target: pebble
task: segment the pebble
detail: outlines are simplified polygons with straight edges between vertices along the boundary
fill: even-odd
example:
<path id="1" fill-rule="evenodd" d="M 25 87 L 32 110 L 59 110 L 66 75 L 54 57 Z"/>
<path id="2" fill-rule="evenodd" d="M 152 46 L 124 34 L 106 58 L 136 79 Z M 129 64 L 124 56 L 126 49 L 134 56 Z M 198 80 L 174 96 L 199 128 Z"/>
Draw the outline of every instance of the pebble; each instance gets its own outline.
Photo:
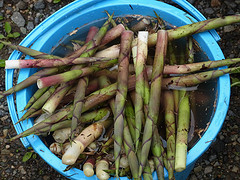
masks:
<path id="1" fill-rule="evenodd" d="M 201 171 L 202 171 L 202 166 L 198 166 L 194 168 L 194 172 L 197 173 Z"/>
<path id="2" fill-rule="evenodd" d="M 26 27 L 30 32 L 32 29 L 34 29 L 34 25 L 32 21 L 29 21 Z"/>
<path id="3" fill-rule="evenodd" d="M 12 16 L 11 17 L 12 21 L 19 27 L 23 27 L 25 24 L 25 20 L 22 15 L 18 12 L 14 12 Z"/>
<path id="4" fill-rule="evenodd" d="M 212 166 L 207 166 L 204 170 L 204 174 L 207 174 L 212 172 L 213 168 Z"/>
<path id="5" fill-rule="evenodd" d="M 217 155 L 215 153 L 213 156 L 212 154 L 209 158 L 209 161 L 212 162 L 217 158 Z"/>
<path id="6" fill-rule="evenodd" d="M 2 0 L 0 0 L 0 8 L 2 8 L 4 3 L 4 1 Z"/>
<path id="7" fill-rule="evenodd" d="M 19 1 L 16 5 L 17 8 L 21 10 L 23 10 L 27 9 L 27 4 L 23 1 Z"/>
<path id="8" fill-rule="evenodd" d="M 233 172 L 237 173 L 239 170 L 240 169 L 236 166 L 235 165 L 232 169 L 232 173 Z"/>
<path id="9" fill-rule="evenodd" d="M 24 175 L 25 174 L 27 173 L 24 168 L 23 166 L 19 166 L 18 171 L 20 171 L 20 173 Z"/>
<path id="10" fill-rule="evenodd" d="M 45 4 L 43 0 L 39 0 L 34 4 L 34 8 L 37 10 L 44 9 L 45 8 Z"/>
<path id="11" fill-rule="evenodd" d="M 21 27 L 20 30 L 22 33 L 22 34 L 26 34 L 27 32 L 26 28 L 25 27 Z"/>
<path id="12" fill-rule="evenodd" d="M 206 8 L 205 11 L 206 13 L 210 15 L 210 14 L 214 13 L 214 10 L 211 8 Z"/>

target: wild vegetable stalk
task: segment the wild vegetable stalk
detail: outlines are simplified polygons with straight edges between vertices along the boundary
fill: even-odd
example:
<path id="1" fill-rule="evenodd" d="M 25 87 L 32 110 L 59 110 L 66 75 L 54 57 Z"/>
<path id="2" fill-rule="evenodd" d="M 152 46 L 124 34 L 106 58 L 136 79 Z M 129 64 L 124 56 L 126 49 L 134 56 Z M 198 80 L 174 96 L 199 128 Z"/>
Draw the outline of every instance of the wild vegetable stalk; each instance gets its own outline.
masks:
<path id="1" fill-rule="evenodd" d="M 71 165 L 75 163 L 78 157 L 90 143 L 97 139 L 102 133 L 104 129 L 108 128 L 112 122 L 111 118 L 103 121 L 97 122 L 89 126 L 82 131 L 79 136 L 76 137 L 72 143 L 72 144 L 67 150 L 62 157 L 62 163 L 67 165 Z"/>
<path id="2" fill-rule="evenodd" d="M 175 124 L 174 104 L 174 99 L 173 92 L 169 90 L 165 91 L 163 96 L 164 98 L 165 116 L 166 132 L 167 150 L 167 154 L 168 166 L 166 167 L 168 171 L 168 175 L 169 179 L 174 179 L 174 173 L 173 175 L 174 170 L 175 160 L 175 149 L 176 143 L 175 145 L 176 137 L 175 133 L 176 129 Z"/>
<path id="3" fill-rule="evenodd" d="M 55 111 L 62 100 L 67 92 L 70 90 L 74 82 L 72 81 L 68 81 L 70 82 L 60 84 L 52 94 L 47 100 L 42 107 L 42 110 L 47 113 L 50 114 L 51 114 Z"/>
<path id="4" fill-rule="evenodd" d="M 114 59 L 107 62 L 96 64 L 93 65 L 88 67 L 83 68 L 79 70 L 72 70 L 59 74 L 38 79 L 37 82 L 38 87 L 41 88 L 45 87 L 50 86 L 61 83 L 66 82 L 89 75 L 102 69 L 110 67 L 117 63 L 117 59 Z"/>
<path id="5" fill-rule="evenodd" d="M 225 69 L 208 71 L 184 76 L 176 77 L 164 78 L 163 81 L 163 88 L 172 89 L 177 88 L 194 86 L 198 84 L 202 83 L 211 79 L 213 79 L 221 76 L 226 74 L 230 74 L 239 73 L 240 71 L 240 67 L 232 67 L 234 68 L 229 68 Z"/>
<path id="6" fill-rule="evenodd" d="M 117 91 L 115 100 L 114 131 L 114 153 L 115 161 L 116 175 L 118 178 L 119 170 L 120 154 L 122 143 L 123 134 L 124 120 L 124 112 L 125 102 L 127 97 L 128 85 L 128 76 L 130 52 L 131 45 L 133 37 L 133 32 L 131 31 L 127 31 L 127 30 L 122 32 L 121 37 L 121 42 L 120 53 L 118 61 L 119 62 L 118 75 Z"/>
<path id="7" fill-rule="evenodd" d="M 181 98 L 179 103 L 178 120 L 177 130 L 176 141 L 176 148 L 175 167 L 175 171 L 179 172 L 183 171 L 186 167 L 187 147 L 187 141 L 189 125 L 190 117 L 190 112 L 189 95 L 187 91 L 181 91 L 180 89 L 179 93 Z"/>
<path id="8" fill-rule="evenodd" d="M 40 109 L 42 106 L 52 94 L 55 91 L 56 87 L 57 86 L 54 86 L 50 87 L 48 91 L 47 91 L 34 103 L 33 104 L 27 111 L 18 121 L 17 123 L 18 123 L 26 119 L 27 117 L 28 119 L 28 116 Z"/>
<path id="9" fill-rule="evenodd" d="M 62 69 L 56 68 L 45 68 L 47 69 L 43 69 L 35 73 L 28 78 L 24 80 L 18 84 L 7 90 L 1 93 L 0 94 L 0 99 L 11 94 L 21 90 L 31 85 L 32 85 L 38 81 L 36 80 L 42 77 L 50 75 L 55 74 L 62 71 Z"/>
<path id="10" fill-rule="evenodd" d="M 67 65 L 72 65 L 85 64 L 97 62 L 102 62 L 111 60 L 111 59 L 103 57 L 80 57 L 76 58 L 68 57 L 64 57 L 66 58 L 50 59 L 28 59 L 10 60 L 6 60 L 5 63 L 5 69 L 12 69 L 31 68 L 50 67 L 55 67 Z"/>
<path id="11" fill-rule="evenodd" d="M 96 162 L 95 158 L 91 157 L 89 157 L 86 161 L 83 166 L 83 171 L 85 175 L 85 176 L 90 177 L 94 175 L 95 160 Z"/>
<path id="12" fill-rule="evenodd" d="M 148 32 L 146 31 L 140 31 L 138 34 L 137 53 L 135 65 L 136 80 L 136 84 L 135 103 L 135 114 L 136 140 L 136 149 L 138 149 L 139 140 L 141 132 L 142 126 L 142 124 L 144 117 L 143 101 L 145 92 L 144 77 L 144 70 L 147 57 L 148 47 L 147 48 Z"/>
<path id="13" fill-rule="evenodd" d="M 159 30 L 161 31 L 158 31 L 158 38 L 156 47 L 156 51 L 154 60 L 152 76 L 151 81 L 150 97 L 149 102 L 148 114 L 147 117 L 144 130 L 142 144 L 142 149 L 140 163 L 139 172 L 139 176 L 141 176 L 142 172 L 147 160 L 148 155 L 150 150 L 152 139 L 152 135 L 154 131 L 154 127 L 157 123 L 160 104 L 161 90 L 162 79 L 162 75 L 166 53 L 167 47 L 167 31 L 163 30 Z"/>
<path id="14" fill-rule="evenodd" d="M 228 25 L 235 23 L 239 23 L 240 21 L 240 14 L 235 14 L 237 15 L 233 15 L 217 18 L 215 18 L 186 25 L 173 29 L 168 30 L 168 40 L 171 41 L 175 39 L 180 39 L 180 38 L 188 36 L 202 32 L 212 29 L 214 29 Z M 154 33 L 149 36 L 148 46 L 154 46 L 157 42 L 157 33 Z"/>
<path id="15" fill-rule="evenodd" d="M 71 126 L 71 134 L 72 134 L 71 138 L 73 138 L 74 135 L 78 125 L 78 123 L 80 127 L 81 125 L 80 119 L 81 115 L 82 109 L 84 102 L 85 95 L 86 91 L 89 81 L 88 77 L 82 77 L 78 82 L 76 92 L 74 97 L 74 101 L 73 106 L 74 106 L 73 110 L 73 114 Z"/>
<path id="16" fill-rule="evenodd" d="M 45 53 L 32 49 L 22 46 L 18 45 L 10 44 L 12 43 L 8 42 L 0 40 L 0 43 L 2 43 L 7 46 L 13 49 L 21 52 L 34 58 L 39 59 L 55 59 L 60 57 L 58 56 L 56 56 Z"/>
<path id="17" fill-rule="evenodd" d="M 22 111 L 26 110 L 27 109 L 37 100 L 50 88 L 48 87 L 40 89 L 39 89 L 34 93 L 30 99 L 27 104 Z"/>

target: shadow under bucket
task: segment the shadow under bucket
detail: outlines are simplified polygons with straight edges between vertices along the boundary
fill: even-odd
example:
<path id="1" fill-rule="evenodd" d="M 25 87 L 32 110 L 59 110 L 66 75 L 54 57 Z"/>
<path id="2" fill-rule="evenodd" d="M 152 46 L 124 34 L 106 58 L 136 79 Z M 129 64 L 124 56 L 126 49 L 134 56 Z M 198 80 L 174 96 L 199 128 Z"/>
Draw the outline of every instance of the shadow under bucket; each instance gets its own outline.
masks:
<path id="1" fill-rule="evenodd" d="M 192 23 L 192 21 L 197 22 L 192 16 L 181 10 L 165 3 L 151 0 L 147 1 L 141 0 L 135 0 L 130 2 L 126 0 L 118 0 L 120 1 L 108 0 L 103 1 L 97 0 L 86 0 L 84 1 L 78 0 L 59 10 L 43 22 L 30 33 L 20 44 L 21 45 L 47 53 L 52 53 L 52 49 L 60 44 L 64 40 L 69 38 L 68 34 L 77 28 L 81 28 L 81 32 L 87 32 L 89 27 L 93 25 L 100 27 L 106 19 L 106 15 L 103 10 L 107 10 L 110 14 L 114 12 L 114 16 L 136 15 L 136 14 L 155 17 L 154 11 L 164 20 L 169 23 L 176 26 L 181 26 Z M 211 122 L 207 130 L 203 135 L 188 152 L 187 157 L 187 168 L 183 172 L 175 173 L 176 179 L 186 179 L 193 168 L 196 161 L 209 147 L 216 137 L 222 126 L 228 109 L 230 97 L 230 80 L 229 75 L 225 75 L 217 79 L 217 83 L 216 90 L 218 95 L 216 97 L 216 107 L 207 121 Z M 81 170 L 74 168 L 64 172 L 66 165 L 62 164 L 61 159 L 54 155 L 38 136 L 34 135 L 29 136 L 21 139 L 21 140 L 25 147 L 31 146 L 46 162 L 60 173 L 71 179 L 97 179 L 96 175 L 90 178 L 86 177 Z M 36 89 L 35 85 L 30 87 L 16 93 L 16 108 L 13 95 L 8 96 L 7 98 L 9 110 L 14 125 L 23 114 L 22 110 Z M 196 41 L 197 41 L 200 48 L 209 59 L 214 60 L 224 59 L 223 53 L 212 35 L 208 32 L 204 32 L 193 36 Z M 33 121 L 25 121 L 14 126 L 18 134 L 27 129 L 33 126 Z M 21 69 L 19 75 L 18 82 L 20 82 L 28 77 L 36 71 L 35 69 Z M 13 78 L 14 70 L 6 70 L 6 89 L 13 87 Z M 19 59 L 22 54 L 14 50 L 9 59 Z M 153 179 L 157 179 L 156 171 L 154 172 Z M 168 175 L 166 170 L 164 170 L 166 180 Z M 120 179 L 127 179 L 125 176 Z"/>

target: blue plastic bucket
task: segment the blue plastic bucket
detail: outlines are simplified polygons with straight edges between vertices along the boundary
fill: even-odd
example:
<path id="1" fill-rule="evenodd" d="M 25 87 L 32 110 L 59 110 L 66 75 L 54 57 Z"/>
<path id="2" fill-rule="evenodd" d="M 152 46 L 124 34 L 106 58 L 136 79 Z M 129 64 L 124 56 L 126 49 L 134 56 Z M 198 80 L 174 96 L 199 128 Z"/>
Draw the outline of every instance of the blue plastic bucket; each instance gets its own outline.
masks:
<path id="1" fill-rule="evenodd" d="M 78 0 L 59 10 L 43 22 L 30 33 L 20 44 L 21 45 L 47 53 L 51 53 L 52 48 L 59 44 L 60 40 L 64 39 L 71 32 L 76 28 L 83 27 L 82 29 L 87 31 L 87 28 L 84 28 L 86 24 L 90 25 L 98 20 L 106 21 L 106 15 L 103 10 L 107 10 L 111 13 L 114 12 L 116 16 L 138 14 L 150 16 L 154 16 L 154 10 L 166 21 L 173 25 L 180 26 L 193 23 L 191 21 L 198 21 L 185 12 L 170 5 L 161 2 L 150 0 L 136 0 L 132 1 L 122 0 L 117 1 L 113 0 L 83 0 L 85 1 Z M 225 75 L 217 79 L 217 89 L 218 93 L 215 112 L 209 121 L 211 121 L 210 125 L 202 137 L 189 151 L 187 157 L 187 167 L 185 171 L 175 174 L 177 179 L 186 179 L 193 167 L 196 161 L 209 147 L 211 142 L 215 140 L 216 136 L 220 130 L 225 118 L 228 109 L 230 97 L 230 79 L 228 75 Z M 32 135 L 21 139 L 25 147 L 30 146 L 52 167 L 65 176 L 71 179 L 97 179 L 97 177 L 88 178 L 78 169 L 71 169 L 65 172 L 63 171 L 67 166 L 62 164 L 61 160 L 48 149 L 38 136 Z M 23 114 L 21 111 L 24 107 L 36 88 L 34 85 L 17 93 L 16 94 L 16 107 L 15 107 L 13 95 L 8 96 L 7 98 L 9 110 L 14 125 Z M 193 36 L 203 51 L 211 60 L 218 60 L 224 58 L 223 54 L 214 37 L 208 32 L 204 32 Z M 33 125 L 32 121 L 25 121 L 14 126 L 18 134 L 29 128 Z M 24 69 L 19 72 L 18 82 L 20 82 L 35 72 L 35 69 Z M 13 70 L 6 70 L 6 89 L 12 88 L 13 83 Z M 22 54 L 14 50 L 9 59 L 19 59 Z M 199 15 L 195 8 L 191 14 L 195 15 Z M 184 8 L 189 9 L 189 4 L 183 4 Z M 157 179 L 155 171 L 152 178 Z M 165 169 L 165 176 L 167 179 L 167 172 Z M 120 179 L 127 179 L 126 176 Z"/>

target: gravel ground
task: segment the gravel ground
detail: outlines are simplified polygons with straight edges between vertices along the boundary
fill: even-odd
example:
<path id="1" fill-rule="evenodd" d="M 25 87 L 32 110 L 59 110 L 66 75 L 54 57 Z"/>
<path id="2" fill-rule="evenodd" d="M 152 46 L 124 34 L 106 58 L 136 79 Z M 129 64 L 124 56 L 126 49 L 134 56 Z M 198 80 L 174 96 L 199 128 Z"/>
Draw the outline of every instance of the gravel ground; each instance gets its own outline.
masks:
<path id="1" fill-rule="evenodd" d="M 217 139 L 208 150 L 197 162 L 194 169 L 191 173 L 188 179 L 192 180 L 201 179 L 226 180 L 239 179 L 240 175 L 240 127 L 240 100 L 238 94 L 240 89 L 237 87 L 233 87 L 231 94 L 231 102 L 227 116 L 221 131 L 217 137 Z M 14 143 L 10 143 L 7 139 L 15 135 L 16 133 L 12 125 L 7 105 L 6 99 L 0 99 L 0 179 L 45 179 L 66 179 L 47 164 L 37 155 L 26 162 L 22 162 L 22 158 L 26 152 L 31 152 L 31 149 L 25 149 L 19 140 L 15 141 Z M 10 40 L 15 43 L 19 43 L 30 31 L 42 21 L 59 9 L 72 1 L 64 0 L 57 4 L 53 4 L 51 0 L 0 0 L 0 18 L 2 15 L 5 19 L 0 21 L 0 34 L 5 34 L 4 30 L 4 25 L 5 21 L 11 22 L 13 32 L 20 32 L 22 35 L 18 38 Z M 240 0 L 189 0 L 205 17 L 210 18 L 240 13 Z M 240 57 L 240 24 L 237 24 L 218 29 L 217 31 L 222 38 L 219 43 L 226 58 Z M 11 50 L 5 47 L 0 52 L 0 59 L 7 59 L 11 52 Z M 0 69 L 0 76 L 2 79 L 0 82 L 0 91 L 3 91 L 5 87 L 4 73 L 4 69 Z"/>

